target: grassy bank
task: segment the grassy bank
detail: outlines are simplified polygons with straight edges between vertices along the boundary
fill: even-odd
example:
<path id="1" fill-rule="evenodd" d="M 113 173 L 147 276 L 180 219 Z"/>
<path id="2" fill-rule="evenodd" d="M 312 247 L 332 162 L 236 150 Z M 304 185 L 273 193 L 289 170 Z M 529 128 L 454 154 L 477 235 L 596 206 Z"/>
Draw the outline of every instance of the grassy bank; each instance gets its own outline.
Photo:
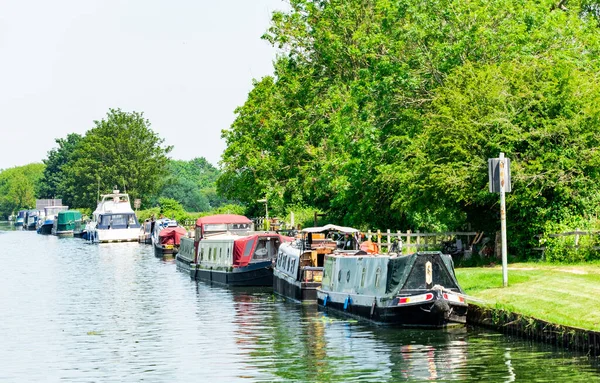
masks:
<path id="1" fill-rule="evenodd" d="M 467 295 L 483 300 L 488 305 L 557 324 L 591 330 L 600 331 L 600 264 L 568 266 L 562 265 L 524 264 L 510 264 L 508 273 L 509 285 L 506 289 L 502 287 L 502 267 L 484 268 L 456 268 L 456 274 L 460 284 Z"/>

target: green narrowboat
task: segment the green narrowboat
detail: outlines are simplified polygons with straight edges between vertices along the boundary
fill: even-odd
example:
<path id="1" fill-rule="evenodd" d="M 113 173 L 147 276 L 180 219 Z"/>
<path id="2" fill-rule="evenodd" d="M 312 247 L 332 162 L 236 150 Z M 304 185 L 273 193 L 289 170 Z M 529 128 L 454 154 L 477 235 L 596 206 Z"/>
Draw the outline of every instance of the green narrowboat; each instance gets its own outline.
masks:
<path id="1" fill-rule="evenodd" d="M 67 210 L 58 212 L 58 216 L 55 222 L 54 230 L 54 234 L 60 236 L 81 236 L 83 231 L 82 216 L 81 212 L 74 210 Z"/>

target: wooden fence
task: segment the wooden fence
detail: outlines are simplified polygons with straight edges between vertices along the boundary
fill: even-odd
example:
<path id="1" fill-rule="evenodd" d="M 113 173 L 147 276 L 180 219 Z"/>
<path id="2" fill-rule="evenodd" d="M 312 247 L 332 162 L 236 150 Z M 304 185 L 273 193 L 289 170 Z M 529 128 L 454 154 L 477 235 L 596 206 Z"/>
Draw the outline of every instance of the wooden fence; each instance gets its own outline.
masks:
<path id="1" fill-rule="evenodd" d="M 382 252 L 388 252 L 394 244 L 402 249 L 402 253 L 409 253 L 420 250 L 441 250 L 445 242 L 453 241 L 455 245 L 459 239 L 463 249 L 467 249 L 477 237 L 481 237 L 481 233 L 473 232 L 438 232 L 432 233 L 407 230 L 406 232 L 396 231 L 394 232 L 389 229 L 383 232 L 380 230 L 373 231 L 369 230 L 366 233 L 362 233 L 366 239 L 376 243 Z"/>
<path id="2" fill-rule="evenodd" d="M 574 240 L 574 244 L 570 246 L 565 247 L 576 249 L 578 249 L 582 246 L 579 245 L 580 236 L 587 236 L 600 235 L 600 231 L 583 231 L 576 229 L 575 231 L 553 234 L 549 234 L 548 237 L 553 238 L 571 236 L 575 236 Z M 541 251 L 541 258 L 544 259 L 544 253 L 547 248 L 546 246 L 540 246 L 532 249 L 537 251 Z M 587 248 L 594 250 L 600 250 L 600 246 L 593 246 Z M 542 238 L 542 234 L 536 236 L 540 241 Z"/>

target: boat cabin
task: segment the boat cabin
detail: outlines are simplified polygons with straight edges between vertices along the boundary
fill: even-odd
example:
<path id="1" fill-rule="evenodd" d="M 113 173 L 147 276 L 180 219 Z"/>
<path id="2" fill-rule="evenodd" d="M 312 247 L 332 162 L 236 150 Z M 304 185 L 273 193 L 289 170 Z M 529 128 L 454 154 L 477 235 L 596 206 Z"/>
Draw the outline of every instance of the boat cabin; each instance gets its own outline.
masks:
<path id="1" fill-rule="evenodd" d="M 140 228 L 140 225 L 134 212 L 130 213 L 103 213 L 98 215 L 97 222 L 97 229 L 115 229 L 136 228 Z"/>
<path id="2" fill-rule="evenodd" d="M 208 235 L 212 235 L 222 233 L 228 233 L 236 235 L 245 235 L 253 230 L 253 224 L 251 220 L 244 216 L 231 214 L 220 214 L 216 215 L 202 217 L 197 219 L 195 227 L 195 241 L 197 242 L 204 238 Z"/>
<path id="3" fill-rule="evenodd" d="M 236 268 L 248 266 L 250 263 L 268 261 L 275 259 L 277 255 L 277 251 L 281 242 L 281 236 L 277 234 L 258 234 L 247 236 L 242 236 L 227 234 L 222 234 L 209 237 L 199 242 L 199 263 L 204 267 L 231 267 Z"/>

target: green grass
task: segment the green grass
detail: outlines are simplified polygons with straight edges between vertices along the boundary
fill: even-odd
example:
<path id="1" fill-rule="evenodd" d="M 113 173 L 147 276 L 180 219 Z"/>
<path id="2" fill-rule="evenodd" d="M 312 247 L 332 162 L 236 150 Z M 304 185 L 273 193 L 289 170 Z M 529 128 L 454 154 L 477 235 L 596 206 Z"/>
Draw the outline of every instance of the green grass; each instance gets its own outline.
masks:
<path id="1" fill-rule="evenodd" d="M 489 306 L 500 308 L 524 315 L 562 325 L 600 331 L 600 264 L 559 265 L 553 264 L 509 264 L 508 277 L 509 287 L 502 288 L 502 267 L 484 268 L 456 268 L 456 274 L 459 282 L 467 295 L 483 300 Z"/>

